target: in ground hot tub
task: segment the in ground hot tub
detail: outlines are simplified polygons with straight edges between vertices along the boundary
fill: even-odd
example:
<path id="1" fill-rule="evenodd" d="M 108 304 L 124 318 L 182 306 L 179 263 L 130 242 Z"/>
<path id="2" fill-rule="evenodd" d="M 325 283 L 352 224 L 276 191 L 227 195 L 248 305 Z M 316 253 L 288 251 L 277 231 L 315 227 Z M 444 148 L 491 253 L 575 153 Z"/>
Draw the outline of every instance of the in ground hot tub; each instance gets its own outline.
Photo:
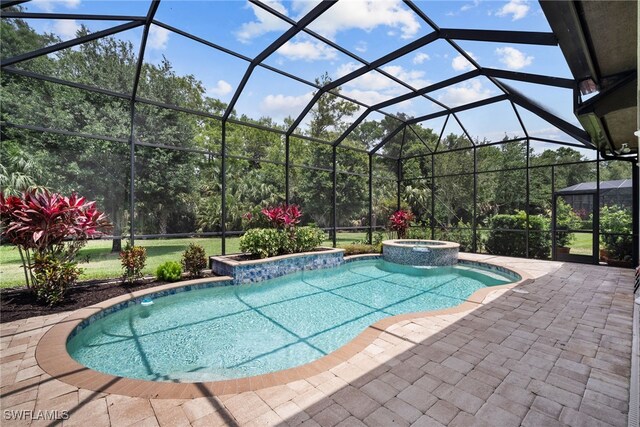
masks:
<path id="1" fill-rule="evenodd" d="M 383 252 L 383 257 L 386 261 L 404 265 L 421 266 L 448 266 L 457 264 L 458 258 L 459 244 L 454 242 L 427 240 L 401 240 L 387 240 L 382 242 Z"/>

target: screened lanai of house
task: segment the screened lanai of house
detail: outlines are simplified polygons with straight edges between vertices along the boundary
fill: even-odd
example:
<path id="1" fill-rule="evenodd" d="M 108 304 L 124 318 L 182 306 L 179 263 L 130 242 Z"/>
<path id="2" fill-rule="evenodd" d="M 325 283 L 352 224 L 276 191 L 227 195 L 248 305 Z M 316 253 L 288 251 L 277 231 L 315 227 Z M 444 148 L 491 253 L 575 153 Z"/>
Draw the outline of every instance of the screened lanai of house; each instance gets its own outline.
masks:
<path id="1" fill-rule="evenodd" d="M 578 261 L 597 262 L 604 236 L 622 236 L 630 242 L 627 256 L 638 263 L 638 187 L 637 138 L 628 134 L 638 127 L 626 125 L 638 108 L 627 92 L 637 81 L 637 50 L 624 48 L 637 34 L 636 2 L 607 2 L 611 19 L 621 19 L 619 34 L 605 39 L 592 2 L 526 2 L 334 1 L 41 1 L 2 1 L 2 153 L 7 170 L 30 169 L 41 185 L 61 191 L 78 191 L 96 200 L 114 222 L 113 241 L 205 237 L 220 239 L 219 253 L 233 252 L 246 214 L 268 204 L 287 203 L 301 206 L 304 222 L 325 229 L 331 244 L 360 239 L 371 241 L 386 228 L 389 214 L 403 207 L 415 213 L 415 229 L 427 237 L 459 241 L 466 251 L 504 254 L 503 241 L 518 241 L 516 256 L 555 259 L 565 229 L 557 217 L 562 198 L 558 190 L 587 182 L 595 182 L 594 200 L 599 200 L 600 182 L 632 179 L 634 202 L 621 208 L 629 216 L 628 224 L 616 229 L 603 228 L 598 220 L 614 207 L 596 203 L 571 226 L 580 244 Z M 579 41 L 563 32 L 567 27 L 583 35 Z"/>

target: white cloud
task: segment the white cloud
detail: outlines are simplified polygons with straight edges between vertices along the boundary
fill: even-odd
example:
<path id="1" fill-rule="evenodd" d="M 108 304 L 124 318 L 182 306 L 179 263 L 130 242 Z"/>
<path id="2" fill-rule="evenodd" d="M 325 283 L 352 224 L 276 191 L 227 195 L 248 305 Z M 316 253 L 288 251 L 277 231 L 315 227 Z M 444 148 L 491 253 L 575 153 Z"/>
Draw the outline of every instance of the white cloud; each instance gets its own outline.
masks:
<path id="1" fill-rule="evenodd" d="M 475 68 L 472 63 L 465 58 L 465 57 L 460 54 L 453 59 L 451 64 L 454 70 L 459 71 L 464 71 L 471 70 Z M 474 61 L 478 59 L 470 52 L 466 52 Z"/>
<path id="2" fill-rule="evenodd" d="M 466 104 L 490 97 L 493 93 L 492 90 L 484 87 L 481 81 L 476 80 L 472 80 L 447 88 L 443 94 L 438 97 L 438 100 L 450 107 L 453 107 Z"/>
<path id="3" fill-rule="evenodd" d="M 472 3 L 468 3 L 462 6 L 460 9 L 461 12 L 465 12 L 466 11 L 476 7 L 479 6 L 480 2 L 480 0 L 473 0 L 473 2 Z"/>
<path id="4" fill-rule="evenodd" d="M 337 51 L 329 46 L 319 41 L 304 41 L 298 42 L 288 41 L 276 51 L 277 53 L 292 60 L 303 60 L 307 61 L 326 60 L 331 60 L 337 58 Z"/>
<path id="5" fill-rule="evenodd" d="M 68 40 L 76 38 L 76 33 L 81 27 L 76 20 L 56 20 L 54 26 L 54 32 L 63 40 Z"/>
<path id="6" fill-rule="evenodd" d="M 312 23 L 310 27 L 326 37 L 333 38 L 340 31 L 347 31 L 351 29 L 360 29 L 368 32 L 380 26 L 387 26 L 399 31 L 402 38 L 407 39 L 413 38 L 420 29 L 420 24 L 414 13 L 404 7 L 400 0 L 350 0 L 338 2 Z"/>
<path id="7" fill-rule="evenodd" d="M 223 80 L 219 80 L 214 87 L 207 88 L 207 95 L 209 96 L 218 98 L 223 97 L 231 92 L 233 88 L 229 83 Z"/>
<path id="8" fill-rule="evenodd" d="M 458 11 L 450 11 L 446 12 L 445 16 L 458 16 L 467 11 L 471 9 L 475 8 L 480 5 L 480 0 L 473 0 L 472 3 L 467 3 L 461 6 Z"/>
<path id="9" fill-rule="evenodd" d="M 532 56 L 527 56 L 519 50 L 512 47 L 504 47 L 495 49 L 495 53 L 501 58 L 498 59 L 510 69 L 514 70 L 518 70 L 532 64 L 534 57 Z"/>
<path id="10" fill-rule="evenodd" d="M 170 31 L 162 27 L 152 25 L 150 28 L 149 34 L 147 42 L 147 46 L 153 49 L 162 50 L 166 49 L 169 37 Z"/>
<path id="11" fill-rule="evenodd" d="M 344 89 L 340 92 L 346 96 L 361 102 L 367 105 L 374 105 L 381 102 L 386 101 L 394 96 L 384 94 L 378 91 L 373 90 L 351 89 L 346 90 Z"/>
<path id="12" fill-rule="evenodd" d="M 428 60 L 430 60 L 430 56 L 429 55 L 425 53 L 419 52 L 414 56 L 413 61 L 412 59 L 413 64 L 421 64 Z"/>
<path id="13" fill-rule="evenodd" d="M 499 10 L 496 13 L 497 16 L 504 17 L 511 15 L 512 21 L 515 21 L 524 18 L 529 13 L 530 7 L 525 0 L 512 0 L 505 5 Z"/>
<path id="14" fill-rule="evenodd" d="M 321 2 L 318 0 L 293 0 L 291 3 L 291 7 L 292 11 L 296 13 L 298 17 L 299 16 L 304 16 Z"/>
<path id="15" fill-rule="evenodd" d="M 252 9 L 256 17 L 256 21 L 254 21 L 242 24 L 240 28 L 235 34 L 238 40 L 244 43 L 249 43 L 252 39 L 272 31 L 285 32 L 290 26 L 290 25 L 263 9 L 253 4 L 248 3 L 248 7 Z M 289 15 L 287 9 L 278 1 L 265 1 L 263 2 L 275 10 L 285 15 Z"/>
<path id="16" fill-rule="evenodd" d="M 400 95 L 408 90 L 379 72 L 368 72 L 344 84 L 342 93 L 368 105 L 375 104 Z M 431 83 L 425 77 L 425 72 L 421 70 L 407 69 L 401 66 L 393 65 L 388 65 L 381 68 L 387 73 L 404 81 L 415 88 L 420 88 L 426 86 Z M 344 76 L 362 66 L 352 62 L 348 62 L 339 66 L 335 74 L 337 78 Z"/>
<path id="17" fill-rule="evenodd" d="M 281 119 L 290 116 L 297 116 L 301 111 L 309 102 L 313 96 L 314 93 L 310 92 L 305 94 L 297 96 L 290 96 L 279 94 L 273 95 L 271 94 L 266 96 L 262 101 L 260 105 L 260 109 L 261 113 L 277 119 Z"/>
<path id="18" fill-rule="evenodd" d="M 31 3 L 35 5 L 38 8 L 46 12 L 53 12 L 57 6 L 61 6 L 70 9 L 74 9 L 78 7 L 81 1 L 79 0 L 33 0 Z"/>
<path id="19" fill-rule="evenodd" d="M 360 41 L 356 44 L 355 49 L 355 50 L 361 53 L 363 53 L 367 51 L 368 47 L 367 43 L 364 41 Z"/>
<path id="20" fill-rule="evenodd" d="M 427 86 L 430 82 L 424 78 L 426 72 L 419 70 L 406 70 L 401 66 L 395 66 L 390 65 L 382 67 L 383 70 L 397 78 L 416 88 L 421 88 Z"/>
<path id="21" fill-rule="evenodd" d="M 345 86 L 359 89 L 370 90 L 384 90 L 394 85 L 394 82 L 378 72 L 368 72 L 345 84 Z M 340 64 L 336 72 L 337 78 L 344 76 L 361 67 L 361 65 L 351 62 Z"/>
<path id="22" fill-rule="evenodd" d="M 403 39 L 409 39 L 415 37 L 421 26 L 414 13 L 405 7 L 400 0 L 350 0 L 338 2 L 319 17 L 308 27 L 333 40 L 338 32 L 359 29 L 369 32 L 380 26 L 386 26 L 398 31 Z M 272 31 L 282 32 L 289 28 L 288 24 L 253 4 L 248 4 L 255 14 L 256 20 L 242 24 L 239 30 L 235 33 L 238 40 L 246 43 L 257 37 Z M 296 14 L 292 18 L 297 20 L 306 14 L 316 3 L 312 2 L 294 1 L 290 7 Z M 285 15 L 290 16 L 286 7 L 278 0 L 264 1 L 272 8 Z M 395 30 L 390 32 L 395 34 Z"/>

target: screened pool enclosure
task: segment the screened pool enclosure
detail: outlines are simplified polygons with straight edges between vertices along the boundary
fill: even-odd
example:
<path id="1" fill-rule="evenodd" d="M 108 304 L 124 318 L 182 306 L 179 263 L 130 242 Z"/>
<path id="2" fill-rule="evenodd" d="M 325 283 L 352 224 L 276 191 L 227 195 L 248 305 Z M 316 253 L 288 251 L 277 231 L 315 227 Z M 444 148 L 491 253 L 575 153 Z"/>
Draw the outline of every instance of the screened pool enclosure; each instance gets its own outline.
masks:
<path id="1" fill-rule="evenodd" d="M 220 240 L 219 253 L 234 252 L 229 243 L 243 232 L 243 215 L 265 206 L 281 203 L 298 204 L 303 210 L 303 222 L 323 228 L 334 245 L 350 240 L 377 239 L 394 210 L 408 208 L 415 214 L 414 236 L 459 241 L 466 251 L 597 263 L 610 240 L 621 246 L 619 259 L 638 260 L 638 200 L 637 145 L 621 150 L 591 138 L 574 114 L 591 96 L 573 73 L 540 4 L 530 3 L 530 19 L 521 19 L 497 2 L 493 10 L 462 21 L 464 3 L 417 1 L 123 1 L 30 2 L 2 0 L 2 172 L 63 193 L 74 191 L 97 201 L 114 225 L 112 239 L 145 240 L 202 237 Z M 634 203 L 621 205 L 600 203 L 600 182 L 632 179 Z M 593 198 L 590 209 L 574 209 L 557 190 L 592 182 L 584 196 Z M 615 213 L 619 219 L 614 225 L 607 219 Z"/>

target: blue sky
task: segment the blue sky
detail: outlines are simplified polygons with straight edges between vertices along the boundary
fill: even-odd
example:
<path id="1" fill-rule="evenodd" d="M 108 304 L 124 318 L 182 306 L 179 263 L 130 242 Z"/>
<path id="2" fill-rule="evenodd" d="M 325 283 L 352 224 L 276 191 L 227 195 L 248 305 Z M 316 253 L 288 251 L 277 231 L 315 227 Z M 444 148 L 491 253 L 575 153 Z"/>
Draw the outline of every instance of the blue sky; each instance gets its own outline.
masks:
<path id="1" fill-rule="evenodd" d="M 312 30 L 352 52 L 365 61 L 371 61 L 431 32 L 432 28 L 399 0 L 375 1 L 341 0 L 310 26 Z M 259 53 L 290 27 L 288 23 L 245 1 L 186 1 L 162 0 L 155 19 L 251 58 Z M 160 27 L 152 26 L 145 61 L 157 63 L 164 57 L 170 60 L 178 74 L 192 74 L 203 82 L 209 96 L 229 102 L 247 67 L 247 62 L 193 41 Z M 536 31 L 551 31 L 537 1 L 520 0 L 499 1 L 415 1 L 418 5 L 439 27 Z M 271 115 L 280 124 L 286 116 L 296 117 L 312 97 L 313 87 L 284 77 L 259 66 L 254 72 L 238 101 L 236 111 L 254 118 Z M 301 33 L 265 60 L 265 64 L 277 67 L 311 82 L 326 71 L 333 80 L 362 66 L 356 59 L 346 56 L 318 39 Z M 512 44 L 459 41 L 459 45 L 482 66 L 570 78 L 570 73 L 559 48 Z M 445 41 L 439 40 L 383 66 L 385 71 L 418 88 L 464 73 L 475 68 Z M 500 140 L 505 134 L 525 136 L 509 103 L 499 103 L 476 112 L 462 113 L 460 117 L 473 137 Z M 70 13 L 102 13 L 128 15 L 146 15 L 149 1 L 35 0 L 25 5 L 27 11 Z M 374 70 L 342 87 L 342 92 L 368 106 L 410 91 Z M 506 82 L 571 123 L 578 124 L 572 112 L 572 93 L 568 90 L 510 81 Z M 499 89 L 483 76 L 430 94 L 434 98 L 449 106 L 457 106 L 500 94 Z M 44 21 L 30 20 L 30 24 L 41 31 L 54 32 L 64 39 L 72 38 L 81 23 L 95 31 L 119 24 L 114 22 Z M 531 136 L 568 141 L 572 139 L 534 115 L 519 109 Z M 310 0 L 265 1 L 266 5 L 297 21 L 319 2 Z M 441 110 L 438 106 L 421 97 L 386 109 L 388 113 L 404 112 L 412 116 L 420 116 Z M 116 36 L 139 44 L 141 31 L 133 30 Z M 439 130 L 441 120 L 423 124 Z"/>

